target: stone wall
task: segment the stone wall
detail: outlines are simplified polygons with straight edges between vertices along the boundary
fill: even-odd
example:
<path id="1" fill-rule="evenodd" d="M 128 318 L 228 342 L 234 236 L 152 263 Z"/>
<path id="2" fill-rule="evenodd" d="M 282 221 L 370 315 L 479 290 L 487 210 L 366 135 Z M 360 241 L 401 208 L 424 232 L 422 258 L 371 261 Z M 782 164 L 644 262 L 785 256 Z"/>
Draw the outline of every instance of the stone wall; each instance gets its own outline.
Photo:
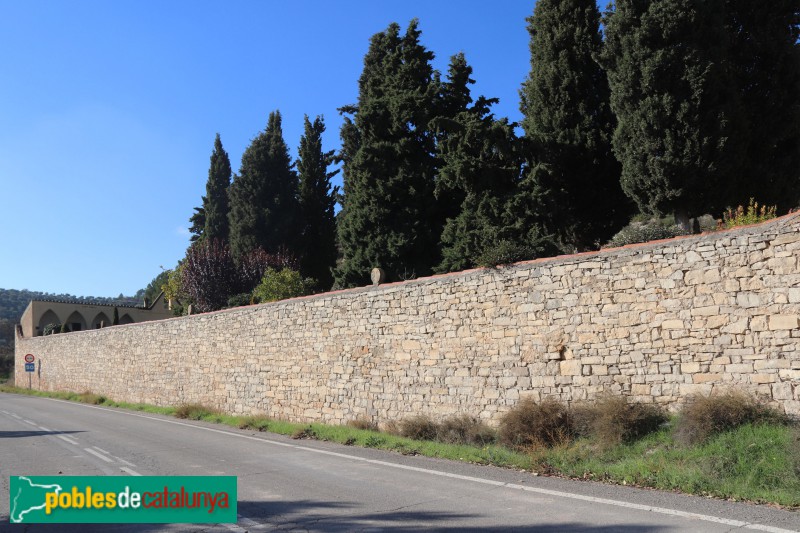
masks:
<path id="1" fill-rule="evenodd" d="M 262 413 L 289 420 L 343 423 L 363 415 L 381 422 L 420 413 L 442 416 L 468 412 L 493 423 L 523 396 L 553 396 L 569 401 L 591 398 L 606 391 L 627 394 L 638 400 L 674 406 L 689 395 L 731 386 L 756 392 L 792 414 L 800 414 L 800 215 L 791 215 L 762 225 L 599 252 L 527 262 L 499 269 L 483 269 L 181 318 L 36 338 L 16 338 L 16 373 L 18 385 L 27 386 L 22 355 L 33 352 L 39 363 L 31 385 L 46 390 L 92 391 L 119 400 L 165 405 L 197 402 L 235 413 Z"/>

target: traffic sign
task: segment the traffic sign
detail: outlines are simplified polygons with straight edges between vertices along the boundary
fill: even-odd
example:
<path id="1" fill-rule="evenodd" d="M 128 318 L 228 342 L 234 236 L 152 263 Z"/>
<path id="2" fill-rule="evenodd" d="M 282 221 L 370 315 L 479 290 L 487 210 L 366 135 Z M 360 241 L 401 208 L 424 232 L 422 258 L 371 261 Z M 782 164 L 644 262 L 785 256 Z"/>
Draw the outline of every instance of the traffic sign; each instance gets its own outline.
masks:
<path id="1" fill-rule="evenodd" d="M 35 359 L 35 356 L 32 354 L 26 354 L 24 357 L 25 362 L 28 363 L 34 363 Z"/>
<path id="2" fill-rule="evenodd" d="M 34 372 L 35 370 L 35 363 L 26 363 L 25 366 L 25 371 L 28 372 Z"/>

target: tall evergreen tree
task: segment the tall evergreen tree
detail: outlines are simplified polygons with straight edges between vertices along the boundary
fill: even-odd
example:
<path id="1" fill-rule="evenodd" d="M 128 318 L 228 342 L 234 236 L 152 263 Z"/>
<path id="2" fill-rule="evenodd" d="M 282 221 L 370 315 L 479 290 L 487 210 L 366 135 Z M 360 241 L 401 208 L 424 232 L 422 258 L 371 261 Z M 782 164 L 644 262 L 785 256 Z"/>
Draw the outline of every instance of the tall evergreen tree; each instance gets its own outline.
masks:
<path id="1" fill-rule="evenodd" d="M 496 120 L 489 109 L 498 100 L 481 97 L 471 106 L 472 100 L 470 89 L 472 70 L 461 53 L 451 57 L 447 82 L 442 84 L 442 112 L 435 122 L 438 134 L 439 175 L 436 184 L 436 196 L 442 211 L 448 210 L 454 213 L 448 217 L 441 236 L 442 261 L 435 269 L 440 272 L 460 270 L 476 266 L 483 255 L 504 238 L 508 238 L 504 215 L 505 203 L 519 176 L 520 164 L 513 126 L 506 119 Z"/>
<path id="2" fill-rule="evenodd" d="M 230 206 L 230 244 L 233 255 L 237 261 L 244 255 L 260 247 L 271 253 L 276 253 L 282 250 L 295 254 L 298 235 L 296 226 L 298 206 L 297 201 L 297 176 L 293 170 L 287 146 L 283 138 L 280 111 L 270 113 L 267 128 L 254 139 L 243 154 L 239 175 L 235 177 L 229 190 Z"/>
<path id="3" fill-rule="evenodd" d="M 322 146 L 322 134 L 325 130 L 323 118 L 318 116 L 313 123 L 305 115 L 304 122 L 304 133 L 300 140 L 297 165 L 299 180 L 300 232 L 300 244 L 298 253 L 302 275 L 316 279 L 317 289 L 329 290 L 333 282 L 332 269 L 335 265 L 337 256 L 336 241 L 336 226 L 334 210 L 338 188 L 332 189 L 330 180 L 338 171 L 328 172 L 328 167 L 333 161 L 334 151 L 324 152 Z"/>
<path id="4" fill-rule="evenodd" d="M 735 132 L 745 147 L 743 160 L 731 191 L 735 193 L 728 201 L 733 205 L 746 205 L 752 196 L 765 205 L 777 204 L 781 212 L 799 205 L 800 197 L 800 90 L 800 0 L 771 0 L 767 2 L 754 2 L 750 0 L 727 0 L 727 23 L 732 45 L 730 59 L 745 114 L 746 125 Z"/>
<path id="5" fill-rule="evenodd" d="M 742 146 L 734 133 L 743 126 L 741 108 L 729 61 L 730 41 L 725 25 L 725 0 L 698 2 L 691 0 L 618 0 L 605 19 L 606 40 L 602 61 L 607 70 L 611 91 L 611 105 L 618 122 L 613 138 L 614 151 L 622 166 L 621 186 L 645 213 L 673 213 L 677 221 L 688 229 L 690 217 L 720 211 L 724 206 L 727 188 L 740 165 Z"/>
<path id="6" fill-rule="evenodd" d="M 195 207 L 193 215 L 189 219 L 190 224 L 189 231 L 191 235 L 190 242 L 194 243 L 201 239 L 202 239 L 205 229 L 205 210 L 202 205 L 199 207 Z M 206 200 L 206 196 L 202 196 L 202 203 L 205 204 Z"/>
<path id="7" fill-rule="evenodd" d="M 390 279 L 397 280 L 429 273 L 436 262 L 438 232 L 433 222 L 433 191 L 435 168 L 435 140 L 430 128 L 430 121 L 436 113 L 437 78 L 431 64 L 434 55 L 419 43 L 420 32 L 414 19 L 401 37 L 399 25 L 393 23 L 385 31 L 372 36 L 360 79 L 358 104 L 340 109 L 347 116 L 341 132 L 344 179 L 344 197 L 338 231 L 343 260 L 335 272 L 336 285 L 344 287 L 368 283 L 370 270 L 375 267 L 383 268 Z"/>
<path id="8" fill-rule="evenodd" d="M 600 13 L 594 0 L 538 0 L 528 26 L 530 37 L 531 71 L 521 90 L 521 109 L 524 115 L 522 124 L 527 140 L 530 169 L 520 193 L 529 195 L 528 202 L 535 204 L 545 227 L 556 235 L 559 245 L 564 251 L 585 250 L 608 238 L 627 221 L 630 205 L 619 184 L 620 167 L 611 150 L 611 138 L 614 126 L 614 118 L 609 105 L 609 89 L 606 75 L 594 58 L 601 51 Z"/>
<path id="9" fill-rule="evenodd" d="M 211 156 L 208 177 L 203 205 L 205 217 L 204 238 L 227 241 L 229 233 L 229 223 L 228 219 L 229 209 L 228 191 L 231 180 L 231 167 L 228 155 L 223 148 L 219 134 L 217 134 L 214 143 L 214 149 Z"/>

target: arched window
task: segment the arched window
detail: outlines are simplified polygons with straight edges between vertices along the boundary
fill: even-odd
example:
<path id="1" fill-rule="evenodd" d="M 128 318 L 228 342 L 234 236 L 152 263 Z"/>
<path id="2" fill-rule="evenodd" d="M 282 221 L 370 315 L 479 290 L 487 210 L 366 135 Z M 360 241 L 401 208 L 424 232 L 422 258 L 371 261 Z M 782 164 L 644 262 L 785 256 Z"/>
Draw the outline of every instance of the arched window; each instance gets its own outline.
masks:
<path id="1" fill-rule="evenodd" d="M 96 317 L 92 320 L 91 329 L 98 329 L 102 326 L 103 327 L 107 327 L 111 325 L 111 321 L 108 317 L 104 312 L 99 312 Z"/>
<path id="2" fill-rule="evenodd" d="M 61 321 L 52 309 L 48 309 L 42 316 L 39 321 L 38 325 L 36 329 L 35 336 L 39 336 L 43 335 L 45 327 L 50 324 L 61 324 Z"/>
<path id="3" fill-rule="evenodd" d="M 77 311 L 75 311 L 67 318 L 66 323 L 69 328 L 70 332 L 81 331 L 87 329 L 87 325 L 86 321 L 82 315 Z"/>
<path id="4" fill-rule="evenodd" d="M 126 313 L 126 314 L 122 315 L 120 318 L 119 324 L 121 325 L 134 323 L 134 321 L 130 316 L 130 315 Z"/>

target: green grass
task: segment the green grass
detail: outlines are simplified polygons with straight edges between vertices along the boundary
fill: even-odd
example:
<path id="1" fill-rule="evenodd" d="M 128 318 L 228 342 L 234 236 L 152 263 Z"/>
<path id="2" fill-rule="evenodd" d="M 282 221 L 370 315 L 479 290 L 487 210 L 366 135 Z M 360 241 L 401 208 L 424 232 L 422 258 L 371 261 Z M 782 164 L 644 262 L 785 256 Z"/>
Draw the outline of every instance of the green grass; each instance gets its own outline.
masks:
<path id="1" fill-rule="evenodd" d="M 419 455 L 533 471 L 545 474 L 678 491 L 693 494 L 779 505 L 800 510 L 800 427 L 777 424 L 746 425 L 717 435 L 700 445 L 686 446 L 675 442 L 672 428 L 668 427 L 634 442 L 610 447 L 589 439 L 580 439 L 567 445 L 532 450 L 528 453 L 520 453 L 497 445 L 477 446 L 448 444 L 431 441 L 421 441 L 367 429 L 314 423 L 306 424 L 275 420 L 262 416 L 232 416 L 198 404 L 173 407 L 162 407 L 114 401 L 92 393 L 46 392 L 0 385 L 0 391 L 54 398 L 153 413 L 228 425 L 240 429 L 334 442 L 347 445 L 387 450 L 409 455 Z"/>

